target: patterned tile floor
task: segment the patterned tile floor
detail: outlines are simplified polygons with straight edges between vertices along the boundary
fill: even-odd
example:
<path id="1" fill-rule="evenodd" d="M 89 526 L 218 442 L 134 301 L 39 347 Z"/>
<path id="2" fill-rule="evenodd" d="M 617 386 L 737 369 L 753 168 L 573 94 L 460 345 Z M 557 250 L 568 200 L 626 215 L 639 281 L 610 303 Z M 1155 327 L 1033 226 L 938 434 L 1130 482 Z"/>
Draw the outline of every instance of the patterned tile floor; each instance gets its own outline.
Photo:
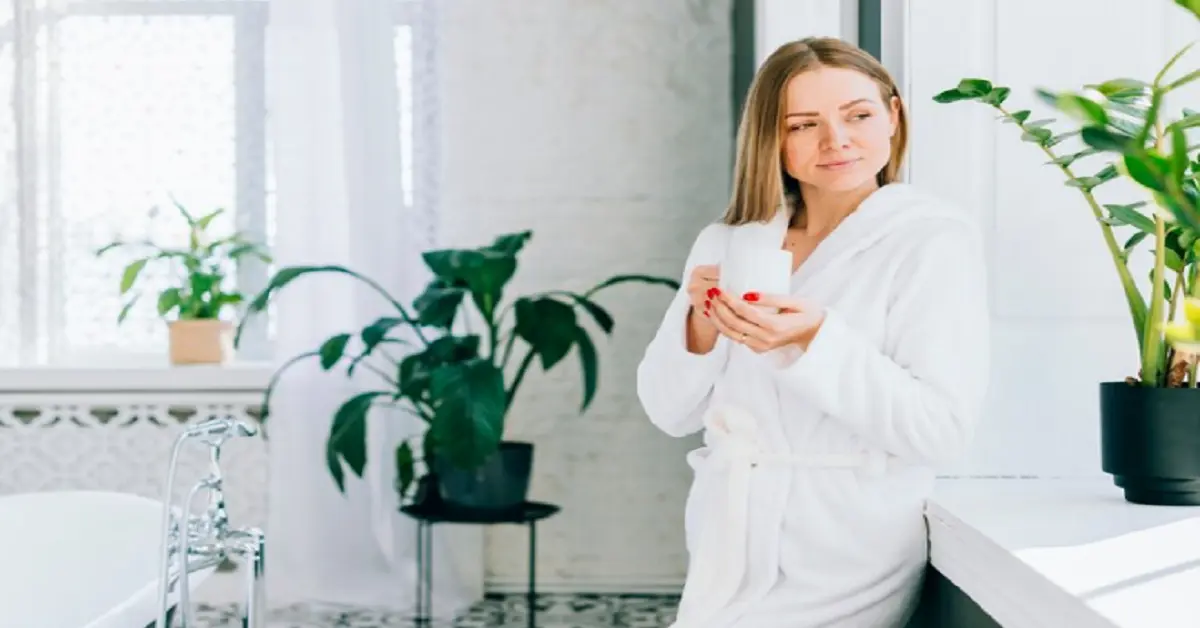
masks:
<path id="1" fill-rule="evenodd" d="M 661 628 L 671 624 L 678 598 L 674 596 L 624 595 L 566 595 L 544 594 L 539 596 L 536 624 L 538 628 Z M 269 628 L 392 628 L 413 625 L 410 615 L 339 607 L 297 607 L 277 610 L 269 617 Z M 435 623 L 429 628 L 527 628 L 526 605 L 524 595 L 489 595 L 466 614 L 451 623 Z M 234 607 L 200 607 L 198 614 L 200 628 L 241 628 L 240 617 Z"/>

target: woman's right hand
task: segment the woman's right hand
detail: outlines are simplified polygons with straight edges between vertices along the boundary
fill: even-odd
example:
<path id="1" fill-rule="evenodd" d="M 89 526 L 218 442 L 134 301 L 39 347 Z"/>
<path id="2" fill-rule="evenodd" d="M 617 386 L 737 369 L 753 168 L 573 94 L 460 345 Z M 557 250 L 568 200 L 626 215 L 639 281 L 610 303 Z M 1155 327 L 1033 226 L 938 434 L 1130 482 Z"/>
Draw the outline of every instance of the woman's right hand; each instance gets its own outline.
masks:
<path id="1" fill-rule="evenodd" d="M 701 265 L 695 267 L 690 276 L 687 290 L 694 314 L 707 315 L 711 305 L 710 300 L 715 295 L 719 279 L 719 265 Z"/>
<path id="2" fill-rule="evenodd" d="M 707 354 L 713 349 L 720 334 L 710 317 L 711 299 L 716 293 L 719 276 L 719 267 L 715 265 L 702 265 L 694 268 L 690 276 L 687 288 L 691 308 L 687 323 L 687 349 L 692 354 Z"/>

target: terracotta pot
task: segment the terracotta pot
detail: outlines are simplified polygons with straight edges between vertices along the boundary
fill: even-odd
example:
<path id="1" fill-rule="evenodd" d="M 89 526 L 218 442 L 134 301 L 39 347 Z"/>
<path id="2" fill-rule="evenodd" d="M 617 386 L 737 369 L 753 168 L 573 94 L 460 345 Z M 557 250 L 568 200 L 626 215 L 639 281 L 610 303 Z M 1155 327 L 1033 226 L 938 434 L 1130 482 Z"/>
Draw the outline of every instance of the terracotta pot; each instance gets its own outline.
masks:
<path id="1" fill-rule="evenodd" d="M 233 324 L 227 321 L 217 320 L 179 320 L 169 322 L 169 362 L 174 365 L 205 364 L 225 364 L 233 359 Z"/>

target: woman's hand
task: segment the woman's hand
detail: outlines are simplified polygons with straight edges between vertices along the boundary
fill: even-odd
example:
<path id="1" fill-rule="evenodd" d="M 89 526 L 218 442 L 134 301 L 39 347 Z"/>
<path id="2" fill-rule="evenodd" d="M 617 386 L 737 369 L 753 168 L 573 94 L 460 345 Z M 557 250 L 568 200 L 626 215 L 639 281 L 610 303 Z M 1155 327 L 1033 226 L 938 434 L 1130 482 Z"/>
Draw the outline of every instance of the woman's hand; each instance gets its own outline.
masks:
<path id="1" fill-rule="evenodd" d="M 708 314 L 711 297 L 717 292 L 716 287 L 719 281 L 720 273 L 718 265 L 698 265 L 693 270 L 690 276 L 687 291 L 693 310 L 698 313 Z"/>
<path id="2" fill-rule="evenodd" d="M 826 317 L 823 309 L 791 296 L 773 295 L 761 295 L 757 293 L 746 293 L 741 298 L 721 293 L 711 300 L 710 318 L 720 333 L 758 353 L 762 354 L 791 344 L 806 350 Z"/>

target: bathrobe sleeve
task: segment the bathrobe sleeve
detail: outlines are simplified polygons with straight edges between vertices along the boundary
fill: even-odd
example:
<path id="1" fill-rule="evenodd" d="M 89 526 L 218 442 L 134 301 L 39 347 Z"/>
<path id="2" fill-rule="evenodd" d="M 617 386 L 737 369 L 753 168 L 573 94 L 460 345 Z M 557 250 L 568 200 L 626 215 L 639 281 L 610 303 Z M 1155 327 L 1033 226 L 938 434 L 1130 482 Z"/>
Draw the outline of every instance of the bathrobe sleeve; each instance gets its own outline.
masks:
<path id="1" fill-rule="evenodd" d="M 670 436 L 682 437 L 703 429 L 702 418 L 715 382 L 724 369 L 729 353 L 728 341 L 721 336 L 708 354 L 694 354 L 688 351 L 686 344 L 686 327 L 690 303 L 687 293 L 687 284 L 692 270 L 699 265 L 719 263 L 723 255 L 726 235 L 723 225 L 713 224 L 708 226 L 698 235 L 686 260 L 680 288 L 669 305 L 655 335 L 647 347 L 637 370 L 637 391 L 644 410 L 653 424 Z"/>
<path id="2" fill-rule="evenodd" d="M 953 222 L 953 228 L 937 228 L 902 261 L 891 286 L 883 351 L 849 325 L 837 309 L 826 309 L 826 319 L 805 352 L 776 371 L 777 376 L 812 401 L 825 413 L 849 426 L 864 439 L 902 459 L 925 464 L 944 464 L 962 458 L 983 408 L 989 376 L 990 330 L 982 240 L 973 224 Z"/>

